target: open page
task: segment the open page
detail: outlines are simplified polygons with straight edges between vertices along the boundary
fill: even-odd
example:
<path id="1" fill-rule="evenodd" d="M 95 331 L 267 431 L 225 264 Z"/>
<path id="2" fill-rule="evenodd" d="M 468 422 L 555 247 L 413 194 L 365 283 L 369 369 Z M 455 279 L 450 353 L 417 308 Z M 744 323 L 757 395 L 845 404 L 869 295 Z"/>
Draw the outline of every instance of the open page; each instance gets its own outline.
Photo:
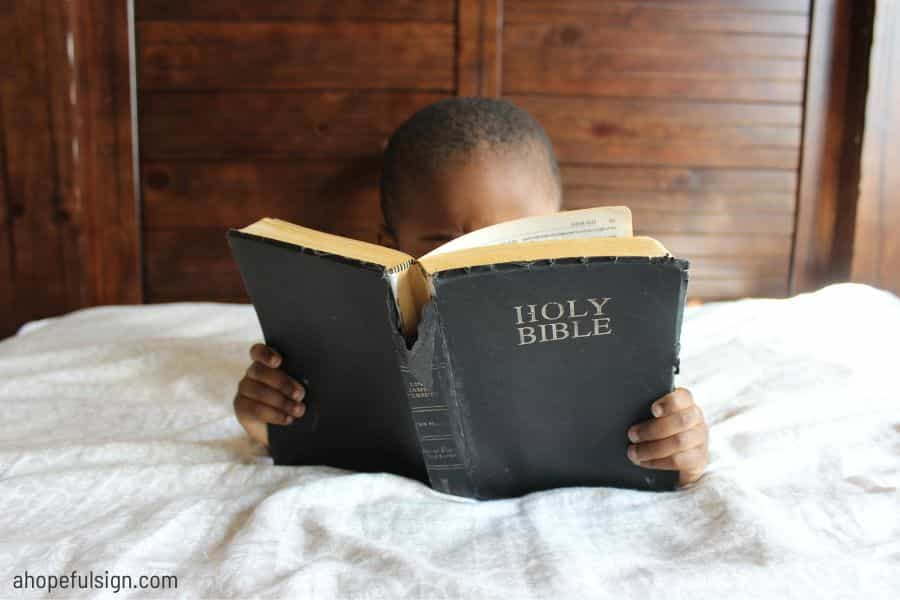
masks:
<path id="1" fill-rule="evenodd" d="M 560 212 L 555 214 L 537 217 L 530 217 L 502 223 L 474 231 L 444 244 L 422 257 L 423 258 L 454 251 L 472 248 L 520 242 L 599 237 L 632 237 L 632 219 L 630 209 L 624 206 L 609 206 Z"/>

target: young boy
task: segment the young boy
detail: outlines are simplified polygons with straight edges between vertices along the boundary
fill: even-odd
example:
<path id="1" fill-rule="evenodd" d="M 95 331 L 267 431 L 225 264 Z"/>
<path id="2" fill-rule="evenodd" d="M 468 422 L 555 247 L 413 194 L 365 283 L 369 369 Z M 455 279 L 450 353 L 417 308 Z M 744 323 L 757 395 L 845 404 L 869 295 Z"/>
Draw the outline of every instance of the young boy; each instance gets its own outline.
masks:
<path id="1" fill-rule="evenodd" d="M 433 104 L 416 113 L 393 133 L 385 150 L 381 181 L 381 202 L 385 223 L 378 241 L 417 257 L 462 234 L 506 220 L 558 212 L 562 203 L 562 183 L 552 146 L 543 129 L 530 115 L 507 101 L 483 98 L 453 98 Z M 652 403 L 653 418 L 623 432 L 631 442 L 627 454 L 634 463 L 648 468 L 678 470 L 680 486 L 699 479 L 708 462 L 708 431 L 704 416 L 687 389 L 680 388 Z M 288 424 L 305 413 L 303 386 L 279 369 L 281 358 L 276 350 L 259 343 L 250 348 L 252 363 L 240 383 L 233 403 L 237 418 L 253 439 L 268 446 L 267 423 Z"/>

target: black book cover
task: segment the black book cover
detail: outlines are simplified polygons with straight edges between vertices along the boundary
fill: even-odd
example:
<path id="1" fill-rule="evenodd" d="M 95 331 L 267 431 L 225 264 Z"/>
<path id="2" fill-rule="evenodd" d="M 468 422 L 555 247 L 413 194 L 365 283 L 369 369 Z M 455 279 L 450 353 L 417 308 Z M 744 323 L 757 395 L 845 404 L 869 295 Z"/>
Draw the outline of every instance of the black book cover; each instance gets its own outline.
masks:
<path id="1" fill-rule="evenodd" d="M 388 275 L 382 266 L 328 254 L 229 229 L 228 240 L 259 319 L 266 343 L 282 353 L 286 372 L 307 385 L 307 414 L 289 426 L 269 425 L 270 449 L 276 464 L 321 464 L 362 471 L 387 471 L 423 481 L 444 492 L 483 499 L 517 496 L 538 490 L 577 485 L 597 485 L 649 490 L 675 490 L 678 472 L 640 468 L 627 460 L 627 428 L 650 417 L 651 402 L 671 391 L 678 366 L 679 339 L 688 275 L 688 262 L 668 256 L 562 259 L 447 270 L 433 276 L 434 299 L 425 306 L 415 342 L 410 348 L 401 335 Z"/>
<path id="2" fill-rule="evenodd" d="M 399 358 L 394 346 L 394 304 L 388 278 L 382 266 L 325 254 L 231 229 L 226 236 L 256 312 L 266 344 L 281 352 L 284 372 L 306 385 L 307 414 L 288 425 L 268 425 L 270 451 L 276 465 L 326 465 L 364 472 L 390 472 L 428 482 L 409 408 Z"/>
<path id="3" fill-rule="evenodd" d="M 678 364 L 679 338 L 688 274 L 688 261 L 669 257 L 659 258 L 622 257 L 561 260 L 461 269 L 439 273 L 434 278 L 435 297 L 425 325 L 437 328 L 433 363 L 420 359 L 409 362 L 413 377 L 431 381 L 435 398 L 446 400 L 455 447 L 446 447 L 461 469 L 449 480 L 446 469 L 432 474 L 432 485 L 442 482 L 447 491 L 480 498 L 512 497 L 543 489 L 575 485 L 597 485 L 649 490 L 671 490 L 677 486 L 678 472 L 637 467 L 627 459 L 627 428 L 652 417 L 651 403 L 672 390 Z M 435 364 L 448 371 L 437 377 Z"/>

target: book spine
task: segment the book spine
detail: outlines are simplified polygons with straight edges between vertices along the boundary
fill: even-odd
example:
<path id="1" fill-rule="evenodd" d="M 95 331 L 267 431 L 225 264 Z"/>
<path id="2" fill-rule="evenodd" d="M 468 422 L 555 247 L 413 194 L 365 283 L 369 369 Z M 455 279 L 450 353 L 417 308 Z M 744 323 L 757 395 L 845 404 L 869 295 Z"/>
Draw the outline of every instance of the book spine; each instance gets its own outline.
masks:
<path id="1" fill-rule="evenodd" d="M 433 316 L 424 319 L 419 331 L 419 337 L 412 352 L 406 351 L 405 344 L 402 350 L 405 360 L 401 360 L 401 371 L 404 378 L 412 418 L 431 486 L 438 491 L 458 496 L 475 497 L 467 467 L 464 434 L 459 426 L 452 396 L 455 390 L 446 348 L 437 320 Z"/>

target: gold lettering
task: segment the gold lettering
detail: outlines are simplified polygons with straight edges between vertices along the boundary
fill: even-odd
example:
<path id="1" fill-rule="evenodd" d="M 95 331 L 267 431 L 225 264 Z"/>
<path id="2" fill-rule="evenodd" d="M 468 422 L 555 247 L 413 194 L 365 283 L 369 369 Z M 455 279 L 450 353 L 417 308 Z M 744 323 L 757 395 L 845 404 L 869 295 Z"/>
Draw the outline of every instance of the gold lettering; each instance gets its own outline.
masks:
<path id="1" fill-rule="evenodd" d="M 554 321 L 560 319 L 563 315 L 565 311 L 562 305 L 558 302 L 551 302 L 543 305 L 541 310 L 541 314 L 545 320 L 550 321 Z M 558 306 L 558 312 L 555 316 L 551 317 L 547 312 L 547 308 L 552 305 Z"/>
<path id="2" fill-rule="evenodd" d="M 579 338 L 588 337 L 592 335 L 591 331 L 589 330 L 585 333 L 579 335 L 579 327 L 582 322 L 580 321 L 574 321 L 573 326 L 573 333 L 572 338 Z"/>
<path id="3" fill-rule="evenodd" d="M 567 300 L 569 308 L 569 318 L 575 319 L 588 316 L 588 312 L 586 310 L 581 314 L 576 314 L 576 300 Z"/>
<path id="4" fill-rule="evenodd" d="M 589 298 L 586 300 L 592 304 L 596 311 L 594 315 L 596 317 L 603 315 L 603 309 L 605 305 L 611 298 L 602 298 L 600 302 L 595 298 Z"/>
<path id="5" fill-rule="evenodd" d="M 610 317 L 606 317 L 602 318 L 593 318 L 594 328 L 593 335 L 606 335 L 612 333 L 610 327 Z"/>
<path id="6" fill-rule="evenodd" d="M 569 336 L 568 325 L 564 322 L 555 322 L 550 325 L 553 335 L 550 341 L 556 341 L 568 338 Z"/>
<path id="7" fill-rule="evenodd" d="M 518 329 L 520 341 L 518 346 L 534 343 L 537 339 L 534 331 L 534 327 L 528 326 L 516 328 Z"/>

